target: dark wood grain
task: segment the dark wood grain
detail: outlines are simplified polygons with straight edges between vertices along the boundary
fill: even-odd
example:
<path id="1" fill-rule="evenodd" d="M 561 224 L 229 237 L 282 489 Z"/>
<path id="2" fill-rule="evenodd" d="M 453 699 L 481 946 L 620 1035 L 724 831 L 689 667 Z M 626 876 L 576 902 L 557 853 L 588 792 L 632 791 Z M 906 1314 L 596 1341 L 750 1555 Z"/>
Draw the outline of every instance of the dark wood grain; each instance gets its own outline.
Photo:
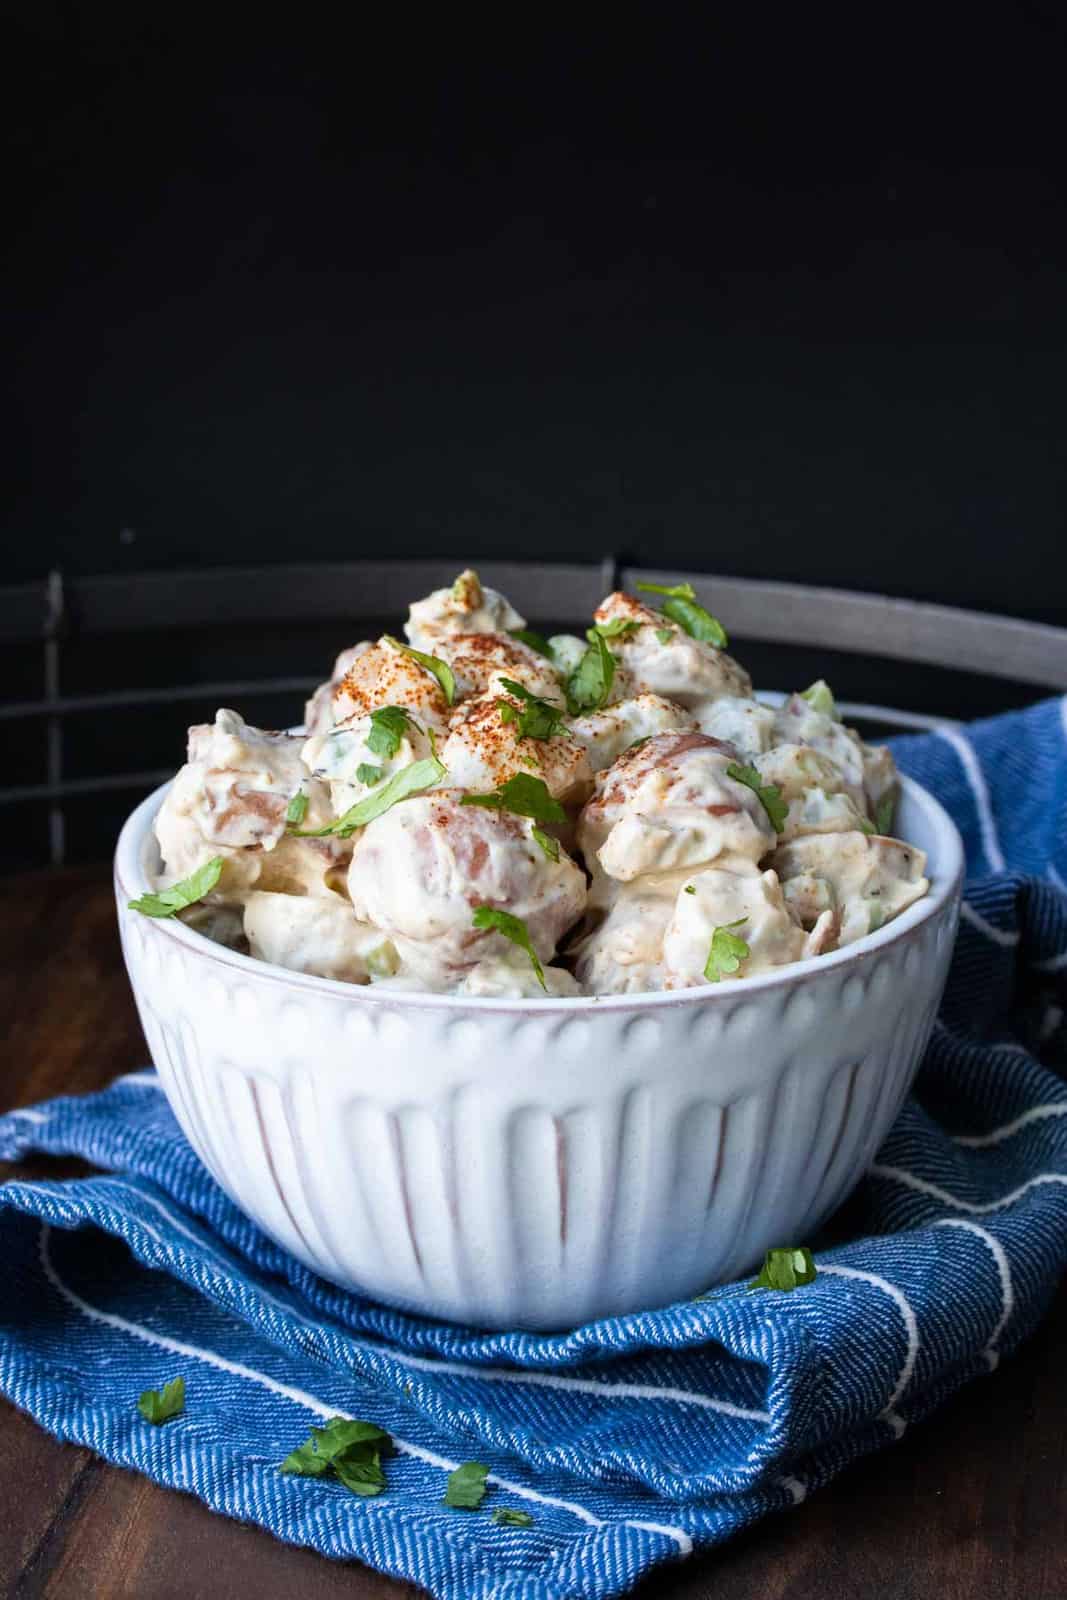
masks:
<path id="1" fill-rule="evenodd" d="M 859 1465 L 797 1511 L 764 1522 L 721 1550 L 655 1574 L 638 1591 L 657 1600 L 969 1600 L 1064 1600 L 1067 1595 L 1067 1361 L 1067 1295 L 1062 1294 L 1037 1338 L 991 1379 L 973 1385 L 894 1448 Z M 87 1600 L 221 1600 L 249 1594 L 267 1600 L 307 1593 L 359 1600 L 399 1600 L 418 1591 L 351 1564 L 337 1564 L 210 1513 L 190 1496 L 163 1490 L 76 1447 L 57 1443 L 5 1402 L 0 1402 L 0 1587 L 7 1596 Z M 122 967 L 107 872 L 84 869 L 0 881 L 0 1034 L 7 1042 L 0 1068 L 0 1106 L 24 1104 L 63 1092 L 87 1092 L 148 1059 Z"/>

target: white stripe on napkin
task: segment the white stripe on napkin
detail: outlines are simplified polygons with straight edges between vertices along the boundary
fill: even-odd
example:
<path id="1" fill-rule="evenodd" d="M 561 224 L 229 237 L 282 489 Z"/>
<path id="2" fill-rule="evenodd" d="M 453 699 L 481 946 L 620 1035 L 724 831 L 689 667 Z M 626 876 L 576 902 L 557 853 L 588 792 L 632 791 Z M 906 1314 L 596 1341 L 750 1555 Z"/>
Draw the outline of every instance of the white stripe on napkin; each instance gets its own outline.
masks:
<path id="1" fill-rule="evenodd" d="M 770 1423 L 770 1412 L 749 1408 L 699 1392 L 671 1387 L 621 1382 L 604 1382 L 561 1375 L 485 1366 L 417 1356 L 394 1350 L 382 1350 L 357 1339 L 341 1327 L 339 1332 L 359 1350 L 367 1350 L 374 1355 L 410 1369 L 513 1384 L 537 1386 L 591 1395 L 611 1401 L 622 1399 L 664 1401 L 693 1405 L 745 1420 Z M 199 1247 L 208 1251 L 230 1272 L 230 1264 L 207 1239 L 189 1229 L 157 1199 L 117 1177 L 109 1180 L 118 1187 L 131 1190 L 138 1203 L 147 1203 L 175 1229 Z M 294 1306 L 276 1296 L 257 1282 L 251 1286 L 256 1294 L 305 1326 L 314 1334 L 319 1331 L 319 1324 L 308 1318 Z M 171 1247 L 166 1239 L 140 1217 L 134 1219 L 168 1254 Z M 23 1188 L 32 1189 L 33 1184 L 23 1184 Z"/>
<path id="2" fill-rule="evenodd" d="M 39 1252 L 43 1272 L 59 1295 L 89 1320 L 106 1325 L 140 1340 L 246 1379 L 324 1418 L 339 1416 L 354 1420 L 351 1415 L 309 1393 L 243 1364 L 231 1361 L 215 1352 L 174 1338 L 91 1305 L 64 1283 L 52 1261 L 49 1249 L 50 1225 L 42 1222 L 39 1237 Z M 545 1494 L 490 1472 L 487 1481 L 517 1496 L 570 1513 L 592 1527 L 605 1526 L 604 1521 L 579 1504 Z M 455 1471 L 459 1463 L 391 1434 L 392 1443 L 398 1451 L 447 1472 Z M 692 1539 L 682 1530 L 673 1526 L 622 1519 L 624 1524 L 663 1534 L 673 1539 L 683 1555 L 692 1552 Z"/>
<path id="3" fill-rule="evenodd" d="M 991 1371 L 995 1369 L 999 1361 L 999 1353 L 996 1348 L 1005 1327 L 1014 1309 L 1015 1299 L 1009 1261 L 1002 1245 L 987 1229 L 971 1221 L 958 1218 L 940 1218 L 935 1225 L 965 1230 L 982 1240 L 987 1246 L 992 1254 L 1000 1282 L 1002 1309 L 998 1320 L 988 1340 L 983 1353 Z"/>
<path id="4" fill-rule="evenodd" d="M 1031 1107 L 1013 1120 L 996 1128 L 988 1133 L 975 1135 L 953 1135 L 953 1141 L 960 1146 L 977 1149 L 989 1147 L 1000 1143 L 1033 1123 L 1051 1118 L 1067 1115 L 1067 1101 Z"/>
<path id="5" fill-rule="evenodd" d="M 1000 872 L 1005 871 L 1006 865 L 997 835 L 988 788 L 972 747 L 962 733 L 955 728 L 940 727 L 934 730 L 934 736 L 943 739 L 956 753 L 973 792 L 984 851 L 991 871 Z"/>
<path id="6" fill-rule="evenodd" d="M 912 1376 L 920 1347 L 918 1323 L 914 1310 L 904 1293 L 887 1279 L 873 1272 L 841 1265 L 819 1263 L 819 1271 L 865 1282 L 881 1290 L 893 1300 L 903 1319 L 907 1341 L 905 1359 L 890 1397 L 880 1416 L 892 1427 L 895 1437 L 900 1437 L 907 1425 L 905 1419 L 899 1416 L 896 1407 Z"/>
<path id="7" fill-rule="evenodd" d="M 1067 1174 L 1047 1173 L 1036 1175 L 1014 1190 L 990 1202 L 978 1203 L 963 1200 L 934 1184 L 902 1169 L 876 1164 L 869 1169 L 869 1175 L 899 1182 L 905 1186 L 967 1213 L 976 1215 L 988 1213 L 1013 1203 L 1034 1187 L 1045 1184 L 1058 1184 L 1067 1186 Z"/>
<path id="8" fill-rule="evenodd" d="M 1018 945 L 1021 934 L 1016 930 L 1003 930 L 996 927 L 975 910 L 965 899 L 960 906 L 961 918 L 998 946 L 1011 947 Z"/>

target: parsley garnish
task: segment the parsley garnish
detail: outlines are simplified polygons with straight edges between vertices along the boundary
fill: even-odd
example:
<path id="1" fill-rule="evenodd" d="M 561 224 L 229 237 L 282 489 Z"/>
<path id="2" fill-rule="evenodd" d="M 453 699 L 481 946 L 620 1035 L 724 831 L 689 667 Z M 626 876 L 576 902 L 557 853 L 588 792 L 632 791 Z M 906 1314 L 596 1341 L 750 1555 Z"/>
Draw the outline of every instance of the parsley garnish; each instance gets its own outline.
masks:
<path id="1" fill-rule="evenodd" d="M 694 885 L 690 884 L 685 886 L 684 892 L 691 895 L 696 895 L 696 889 Z"/>
<path id="2" fill-rule="evenodd" d="M 877 834 L 885 836 L 891 835 L 896 805 L 896 794 L 895 789 L 891 789 L 881 797 L 876 808 L 875 827 Z"/>
<path id="3" fill-rule="evenodd" d="M 393 636 L 385 635 L 386 642 L 415 661 L 436 678 L 450 707 L 455 701 L 455 680 L 453 672 L 448 663 L 436 656 L 424 653 L 404 644 Z"/>
<path id="4" fill-rule="evenodd" d="M 810 685 L 806 690 L 802 691 L 800 697 L 806 700 L 814 711 L 837 720 L 837 709 L 833 694 L 825 680 L 819 679 Z"/>
<path id="5" fill-rule="evenodd" d="M 539 822 L 563 822 L 567 820 L 565 809 L 551 794 L 543 780 L 525 773 L 517 773 L 507 780 L 494 792 L 486 794 L 465 794 L 460 804 L 508 811 L 514 814 L 532 818 Z"/>
<path id="6" fill-rule="evenodd" d="M 382 780 L 384 773 L 384 768 L 366 763 L 361 763 L 357 766 L 356 773 L 357 781 L 368 786 L 374 786 Z"/>
<path id="7" fill-rule="evenodd" d="M 502 677 L 499 682 L 508 693 L 523 702 L 520 710 L 507 700 L 499 698 L 496 703 L 504 723 L 516 723 L 516 739 L 527 737 L 543 741 L 568 732 L 557 707 L 533 693 L 514 680 Z"/>
<path id="8" fill-rule="evenodd" d="M 634 584 L 638 590 L 661 595 L 671 598 L 695 600 L 695 592 L 688 582 L 674 586 L 657 584 L 645 582 L 638 582 Z"/>
<path id="9" fill-rule="evenodd" d="M 572 716 L 599 709 L 607 702 L 615 676 L 615 660 L 601 634 L 594 632 L 587 648 L 574 670 L 567 679 L 564 686 L 568 707 Z"/>
<path id="10" fill-rule="evenodd" d="M 317 837 L 334 836 L 346 838 L 400 801 L 431 787 L 446 775 L 446 768 L 437 758 L 427 758 L 415 762 L 395 773 L 389 781 L 355 804 L 339 817 L 321 829 L 303 831 L 291 828 L 289 832 L 297 837 Z"/>
<path id="11" fill-rule="evenodd" d="M 332 1471 L 351 1492 L 364 1497 L 372 1497 L 381 1493 L 385 1486 L 384 1474 L 381 1466 L 380 1451 L 363 1446 L 357 1446 L 338 1454 L 331 1462 Z"/>
<path id="12" fill-rule="evenodd" d="M 663 614 L 679 625 L 694 639 L 707 643 L 718 649 L 725 649 L 728 642 L 728 636 L 721 622 L 698 603 L 684 599 L 668 599 L 663 606 Z"/>
<path id="13" fill-rule="evenodd" d="M 813 1281 L 818 1275 L 810 1249 L 805 1247 L 770 1248 L 766 1253 L 762 1267 L 757 1277 L 748 1284 L 749 1289 L 760 1288 L 788 1292 Z"/>
<path id="14" fill-rule="evenodd" d="M 643 591 L 660 594 L 667 597 L 662 608 L 663 614 L 681 627 L 692 637 L 699 641 L 708 643 L 719 649 L 724 649 L 728 642 L 728 636 L 721 623 L 696 601 L 695 591 L 689 583 L 671 586 L 637 582 L 636 588 Z"/>
<path id="15" fill-rule="evenodd" d="M 154 893 L 148 893 L 128 903 L 129 908 L 151 917 L 168 918 L 204 898 L 217 885 L 223 866 L 223 857 L 216 856 L 200 866 L 185 878 L 165 889 Z"/>
<path id="16" fill-rule="evenodd" d="M 781 834 L 785 826 L 788 813 L 788 805 L 782 800 L 780 788 L 775 785 L 763 785 L 759 771 L 753 766 L 730 763 L 727 768 L 727 776 L 753 790 L 763 806 L 775 832 Z"/>
<path id="17" fill-rule="evenodd" d="M 506 1507 L 496 1507 L 491 1514 L 491 1520 L 495 1523 L 508 1526 L 527 1528 L 534 1525 L 534 1518 L 527 1512 L 518 1509 Z"/>
<path id="18" fill-rule="evenodd" d="M 528 955 L 540 986 L 547 992 L 544 970 L 535 950 L 524 922 L 508 912 L 483 904 L 475 909 L 472 921 L 474 927 L 480 929 L 492 928 L 508 939 Z"/>
<path id="19" fill-rule="evenodd" d="M 474 1510 L 479 1508 L 485 1496 L 488 1466 L 474 1461 L 461 1464 L 448 1477 L 443 1503 L 450 1507 Z"/>
<path id="20" fill-rule="evenodd" d="M 661 646 L 666 646 L 670 644 L 674 637 L 674 630 L 670 629 L 661 628 L 656 630 L 656 637 Z"/>
<path id="21" fill-rule="evenodd" d="M 551 836 L 535 825 L 532 830 L 532 836 L 547 857 L 554 862 L 558 862 L 560 858 L 560 845 L 558 840 Z"/>
<path id="22" fill-rule="evenodd" d="M 162 1390 L 148 1390 L 141 1394 L 138 1401 L 138 1409 L 146 1421 L 154 1425 L 159 1425 L 181 1414 L 184 1410 L 185 1398 L 185 1383 L 183 1377 L 179 1376 L 164 1385 Z"/>
<path id="23" fill-rule="evenodd" d="M 285 816 L 286 823 L 300 824 L 304 819 L 308 810 L 309 798 L 306 792 L 300 789 L 290 799 Z"/>
<path id="24" fill-rule="evenodd" d="M 534 630 L 522 628 L 510 630 L 510 635 L 545 657 L 552 661 L 552 652 L 546 638 Z"/>
<path id="25" fill-rule="evenodd" d="M 380 1458 L 390 1453 L 392 1448 L 390 1436 L 376 1425 L 354 1419 L 334 1417 L 322 1428 L 312 1428 L 308 1440 L 291 1453 L 280 1465 L 279 1470 L 286 1473 L 318 1477 L 332 1474 L 354 1493 L 366 1497 L 378 1495 L 386 1486 Z"/>
<path id="26" fill-rule="evenodd" d="M 395 756 L 408 730 L 408 724 L 414 720 L 405 708 L 389 705 L 370 712 L 372 727 L 365 740 L 368 751 L 387 761 Z"/>
<path id="27" fill-rule="evenodd" d="M 627 635 L 636 630 L 643 624 L 637 619 L 616 617 L 603 624 L 597 623 L 587 630 L 586 636 L 589 641 L 593 642 L 594 634 L 606 639 Z"/>
<path id="28" fill-rule="evenodd" d="M 729 924 L 714 929 L 704 973 L 705 978 L 713 983 L 738 971 L 741 962 L 750 956 L 750 949 L 746 942 L 728 930 L 742 925 L 747 919 L 743 917 Z"/>

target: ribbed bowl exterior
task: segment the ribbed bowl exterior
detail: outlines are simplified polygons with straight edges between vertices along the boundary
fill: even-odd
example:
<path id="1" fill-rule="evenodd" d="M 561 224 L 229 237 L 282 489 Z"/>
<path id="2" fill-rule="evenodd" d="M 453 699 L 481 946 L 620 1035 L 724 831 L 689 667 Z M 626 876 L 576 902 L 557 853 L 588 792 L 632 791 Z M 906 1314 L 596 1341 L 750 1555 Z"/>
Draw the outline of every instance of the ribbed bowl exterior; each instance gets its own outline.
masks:
<path id="1" fill-rule="evenodd" d="M 958 908 L 958 872 L 917 922 L 847 959 L 750 989 L 744 983 L 631 1002 L 485 1005 L 374 994 L 289 975 L 127 910 L 129 866 L 116 884 L 124 952 L 148 1043 L 172 1108 L 198 1155 L 238 1206 L 284 1247 L 330 1280 L 432 1315 L 488 1327 L 554 1328 L 681 1299 L 748 1269 L 773 1245 L 805 1241 L 865 1172 L 912 1082 L 944 987 Z"/>

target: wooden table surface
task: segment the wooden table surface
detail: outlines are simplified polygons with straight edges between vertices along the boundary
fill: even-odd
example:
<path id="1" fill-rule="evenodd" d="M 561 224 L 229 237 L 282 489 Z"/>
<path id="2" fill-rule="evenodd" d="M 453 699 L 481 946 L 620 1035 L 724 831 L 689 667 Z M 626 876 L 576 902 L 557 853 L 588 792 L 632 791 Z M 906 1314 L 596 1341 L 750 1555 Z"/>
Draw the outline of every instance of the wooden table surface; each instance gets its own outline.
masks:
<path id="1" fill-rule="evenodd" d="M 1067 1358 L 1067 1297 L 1062 1292 L 1043 1330 L 992 1378 L 972 1384 L 932 1420 L 913 1429 L 900 1444 L 855 1467 L 800 1509 L 771 1519 L 719 1550 L 656 1573 L 636 1593 L 665 1600 L 922 1600 L 1064 1600 L 1067 1595 Z M 98 1600 L 226 1600 L 233 1595 L 275 1600 L 314 1593 L 316 1600 L 397 1600 L 419 1592 L 352 1564 L 340 1564 L 279 1543 L 263 1531 L 217 1517 L 188 1495 L 166 1491 L 77 1447 L 57 1443 L 4 1401 L 0 1401 L 0 1587 L 5 1596 Z M 88 1092 L 149 1059 L 120 962 L 108 871 L 93 867 L 0 880 L 0 1028 L 4 1039 L 0 1108 L 25 1104 L 62 1092 Z"/>

